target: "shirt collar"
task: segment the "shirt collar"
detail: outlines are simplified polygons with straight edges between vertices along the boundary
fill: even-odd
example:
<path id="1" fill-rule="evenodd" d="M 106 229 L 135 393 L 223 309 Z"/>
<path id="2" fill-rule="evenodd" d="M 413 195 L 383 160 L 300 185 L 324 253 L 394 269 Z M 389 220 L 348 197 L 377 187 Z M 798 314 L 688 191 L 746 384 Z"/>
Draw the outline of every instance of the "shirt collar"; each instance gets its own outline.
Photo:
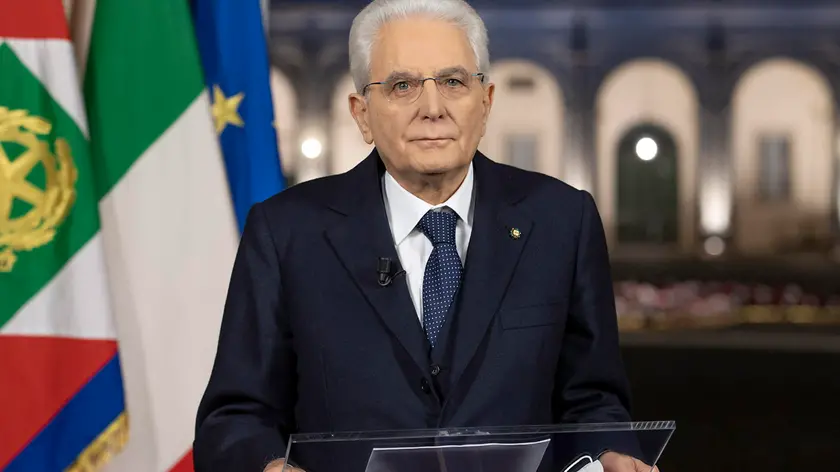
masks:
<path id="1" fill-rule="evenodd" d="M 383 177 L 384 182 L 383 191 L 387 214 L 395 244 L 399 245 L 415 228 L 419 221 L 429 210 L 448 207 L 470 226 L 472 215 L 471 209 L 474 192 L 473 193 L 474 181 L 473 166 L 471 162 L 464 181 L 452 196 L 442 204 L 436 205 L 431 205 L 407 191 L 386 171 Z"/>

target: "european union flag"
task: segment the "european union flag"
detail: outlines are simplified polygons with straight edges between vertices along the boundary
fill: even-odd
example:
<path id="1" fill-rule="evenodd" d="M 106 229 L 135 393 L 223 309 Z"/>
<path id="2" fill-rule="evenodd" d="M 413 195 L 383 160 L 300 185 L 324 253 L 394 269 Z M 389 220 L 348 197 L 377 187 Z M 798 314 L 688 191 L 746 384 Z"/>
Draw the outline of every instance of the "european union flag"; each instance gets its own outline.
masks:
<path id="1" fill-rule="evenodd" d="M 240 231 L 242 231 L 247 214 L 252 205 L 269 197 L 285 188 L 277 142 L 270 86 L 270 73 L 266 39 L 259 0 L 192 0 L 196 32 L 206 80 L 212 99 L 212 113 L 224 157 L 229 183 Z"/>

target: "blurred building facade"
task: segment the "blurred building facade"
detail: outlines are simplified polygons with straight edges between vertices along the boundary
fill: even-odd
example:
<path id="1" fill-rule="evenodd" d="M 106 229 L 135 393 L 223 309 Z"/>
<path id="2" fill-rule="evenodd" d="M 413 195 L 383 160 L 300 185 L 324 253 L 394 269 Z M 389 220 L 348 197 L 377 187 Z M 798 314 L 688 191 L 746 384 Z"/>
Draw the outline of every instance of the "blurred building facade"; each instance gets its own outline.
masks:
<path id="1" fill-rule="evenodd" d="M 662 470 L 706 471 L 711 460 L 716 470 L 777 471 L 821 467 L 836 460 L 837 428 L 827 419 L 840 415 L 840 377 L 834 374 L 840 343 L 840 263 L 828 256 L 840 241 L 840 8 L 837 0 L 472 0 L 490 29 L 491 79 L 497 86 L 496 101 L 481 149 L 494 160 L 550 174 L 595 195 L 609 239 L 622 348 L 635 400 L 635 419 L 675 419 L 679 429 L 659 464 Z M 361 139 L 348 110 L 347 96 L 354 91 L 348 72 L 347 36 L 352 18 L 367 0 L 271 0 L 271 45 L 280 144 L 286 171 L 297 182 L 350 169 L 371 150 Z"/>
<path id="2" fill-rule="evenodd" d="M 473 0 L 490 31 L 492 67 L 488 74 L 497 87 L 496 100 L 481 150 L 494 160 L 552 175 L 592 193 L 598 202 L 612 251 L 620 253 L 717 254 L 726 251 L 748 255 L 808 252 L 828 254 L 840 237 L 840 3 L 822 0 L 704 0 L 593 0 L 589 1 Z M 277 126 L 285 171 L 297 182 L 350 169 L 367 155 L 371 148 L 363 142 L 349 113 L 347 97 L 354 89 L 348 73 L 347 39 L 352 18 L 366 1 L 276 0 L 271 2 L 270 33 Z"/>

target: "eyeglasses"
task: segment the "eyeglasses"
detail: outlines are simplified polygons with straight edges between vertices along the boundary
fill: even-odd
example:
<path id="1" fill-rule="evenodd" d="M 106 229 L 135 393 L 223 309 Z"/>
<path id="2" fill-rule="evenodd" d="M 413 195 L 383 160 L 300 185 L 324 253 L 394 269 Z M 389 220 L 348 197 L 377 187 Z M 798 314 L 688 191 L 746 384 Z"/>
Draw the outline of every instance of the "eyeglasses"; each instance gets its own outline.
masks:
<path id="1" fill-rule="evenodd" d="M 465 72 L 449 74 L 437 77 L 412 77 L 401 75 L 385 81 L 371 83 L 366 85 L 362 91 L 363 95 L 367 93 L 368 88 L 374 85 L 382 85 L 381 89 L 384 96 L 389 102 L 404 105 L 412 104 L 422 95 L 426 81 L 433 80 L 442 96 L 449 100 L 457 100 L 470 94 L 473 88 L 474 78 L 478 78 L 480 83 L 484 83 L 484 74 L 479 72 L 471 74 Z"/>

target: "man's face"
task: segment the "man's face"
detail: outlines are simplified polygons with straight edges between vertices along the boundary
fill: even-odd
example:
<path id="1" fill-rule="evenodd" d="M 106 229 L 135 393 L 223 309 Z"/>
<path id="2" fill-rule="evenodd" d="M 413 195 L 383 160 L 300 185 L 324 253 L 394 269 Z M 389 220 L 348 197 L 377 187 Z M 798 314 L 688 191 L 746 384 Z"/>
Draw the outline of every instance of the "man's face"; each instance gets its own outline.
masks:
<path id="1" fill-rule="evenodd" d="M 410 176 L 439 174 L 467 168 L 484 133 L 493 98 L 493 85 L 483 86 L 480 77 L 471 75 L 478 72 L 474 53 L 466 36 L 460 28 L 448 22 L 419 18 L 392 21 L 382 28 L 371 53 L 370 82 L 385 81 L 389 83 L 368 86 L 367 101 L 357 95 L 351 96 L 351 110 L 367 143 L 374 143 L 390 172 L 395 175 Z M 437 83 L 433 79 L 420 83 L 415 80 L 429 77 L 446 77 Z"/>

